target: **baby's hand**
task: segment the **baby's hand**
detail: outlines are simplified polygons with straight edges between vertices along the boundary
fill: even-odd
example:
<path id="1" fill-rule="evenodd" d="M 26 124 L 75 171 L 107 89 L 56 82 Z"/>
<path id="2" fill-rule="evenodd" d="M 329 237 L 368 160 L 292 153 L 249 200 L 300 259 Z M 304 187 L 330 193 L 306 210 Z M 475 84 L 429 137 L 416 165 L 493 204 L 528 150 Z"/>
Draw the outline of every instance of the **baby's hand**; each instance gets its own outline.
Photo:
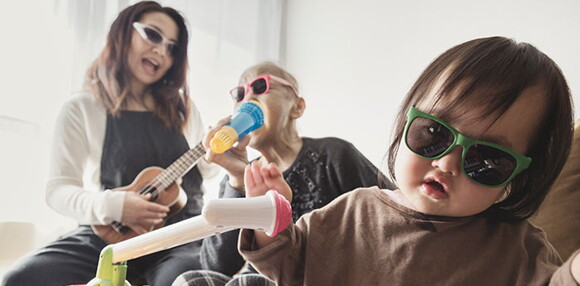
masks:
<path id="1" fill-rule="evenodd" d="M 268 166 L 260 168 L 258 162 L 254 160 L 250 165 L 246 166 L 244 178 L 246 189 L 246 197 L 254 197 L 264 195 L 269 190 L 274 190 L 285 197 L 290 203 L 292 200 L 292 192 L 289 186 L 283 178 L 282 174 L 274 163 L 270 163 Z"/>

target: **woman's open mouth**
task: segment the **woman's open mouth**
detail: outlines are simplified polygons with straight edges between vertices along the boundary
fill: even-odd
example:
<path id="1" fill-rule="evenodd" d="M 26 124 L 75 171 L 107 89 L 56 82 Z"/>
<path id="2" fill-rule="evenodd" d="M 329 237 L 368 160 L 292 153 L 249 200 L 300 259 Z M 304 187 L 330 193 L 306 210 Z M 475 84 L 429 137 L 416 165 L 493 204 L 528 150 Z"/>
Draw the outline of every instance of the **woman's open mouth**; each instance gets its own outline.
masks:
<path id="1" fill-rule="evenodd" d="M 159 68 L 159 64 L 156 62 L 152 60 L 145 58 L 143 59 L 142 60 L 142 65 L 146 73 L 150 75 L 154 75 Z"/>

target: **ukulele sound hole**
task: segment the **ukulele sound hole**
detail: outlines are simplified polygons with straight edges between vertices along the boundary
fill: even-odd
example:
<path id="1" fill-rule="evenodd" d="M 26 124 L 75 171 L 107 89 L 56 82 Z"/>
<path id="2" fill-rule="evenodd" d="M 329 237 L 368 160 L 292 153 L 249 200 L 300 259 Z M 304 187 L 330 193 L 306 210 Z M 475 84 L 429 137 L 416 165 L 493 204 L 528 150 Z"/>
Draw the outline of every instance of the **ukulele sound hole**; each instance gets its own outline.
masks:
<path id="1" fill-rule="evenodd" d="M 126 226 L 116 221 L 112 223 L 112 227 L 118 232 L 122 234 L 126 234 L 129 230 L 129 227 Z"/>
<path id="2" fill-rule="evenodd" d="M 151 197 L 149 201 L 154 202 L 158 200 L 159 194 L 157 187 L 151 186 L 150 185 L 145 187 L 138 193 L 145 195 L 149 193 L 151 194 Z"/>

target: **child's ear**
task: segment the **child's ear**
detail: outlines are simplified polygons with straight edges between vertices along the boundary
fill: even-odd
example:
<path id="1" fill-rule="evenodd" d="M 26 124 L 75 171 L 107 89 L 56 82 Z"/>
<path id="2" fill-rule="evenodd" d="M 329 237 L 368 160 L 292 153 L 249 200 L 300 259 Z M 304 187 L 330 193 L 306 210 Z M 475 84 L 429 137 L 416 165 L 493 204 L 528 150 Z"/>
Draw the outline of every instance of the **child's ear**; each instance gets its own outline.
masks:
<path id="1" fill-rule="evenodd" d="M 306 104 L 304 98 L 300 97 L 298 97 L 290 114 L 291 118 L 293 119 L 297 119 L 301 117 L 306 107 Z"/>

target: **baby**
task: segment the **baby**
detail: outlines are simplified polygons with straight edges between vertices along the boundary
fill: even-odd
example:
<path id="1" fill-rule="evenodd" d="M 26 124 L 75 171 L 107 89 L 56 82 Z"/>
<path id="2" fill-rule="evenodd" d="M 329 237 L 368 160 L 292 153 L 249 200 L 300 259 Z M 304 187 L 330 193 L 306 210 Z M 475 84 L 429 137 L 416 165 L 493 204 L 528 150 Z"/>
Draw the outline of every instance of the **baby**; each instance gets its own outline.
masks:
<path id="1" fill-rule="evenodd" d="M 472 40 L 451 48 L 433 61 L 418 79 L 402 103 L 395 125 L 393 141 L 388 151 L 389 172 L 399 187 L 394 191 L 374 188 L 362 188 L 344 194 L 325 207 L 304 216 L 273 239 L 260 231 L 242 230 L 239 243 L 240 253 L 261 272 L 281 285 L 374 285 L 383 283 L 398 285 L 577 285 L 580 275 L 580 256 L 577 251 L 562 267 L 562 259 L 548 241 L 545 233 L 525 220 L 536 212 L 563 166 L 571 145 L 573 116 L 569 89 L 561 71 L 551 59 L 531 45 L 500 37 L 491 37 Z M 246 168 L 245 179 L 247 197 L 262 195 L 270 189 L 275 189 L 291 201 L 291 192 L 274 163 L 263 167 L 253 164 Z"/>

